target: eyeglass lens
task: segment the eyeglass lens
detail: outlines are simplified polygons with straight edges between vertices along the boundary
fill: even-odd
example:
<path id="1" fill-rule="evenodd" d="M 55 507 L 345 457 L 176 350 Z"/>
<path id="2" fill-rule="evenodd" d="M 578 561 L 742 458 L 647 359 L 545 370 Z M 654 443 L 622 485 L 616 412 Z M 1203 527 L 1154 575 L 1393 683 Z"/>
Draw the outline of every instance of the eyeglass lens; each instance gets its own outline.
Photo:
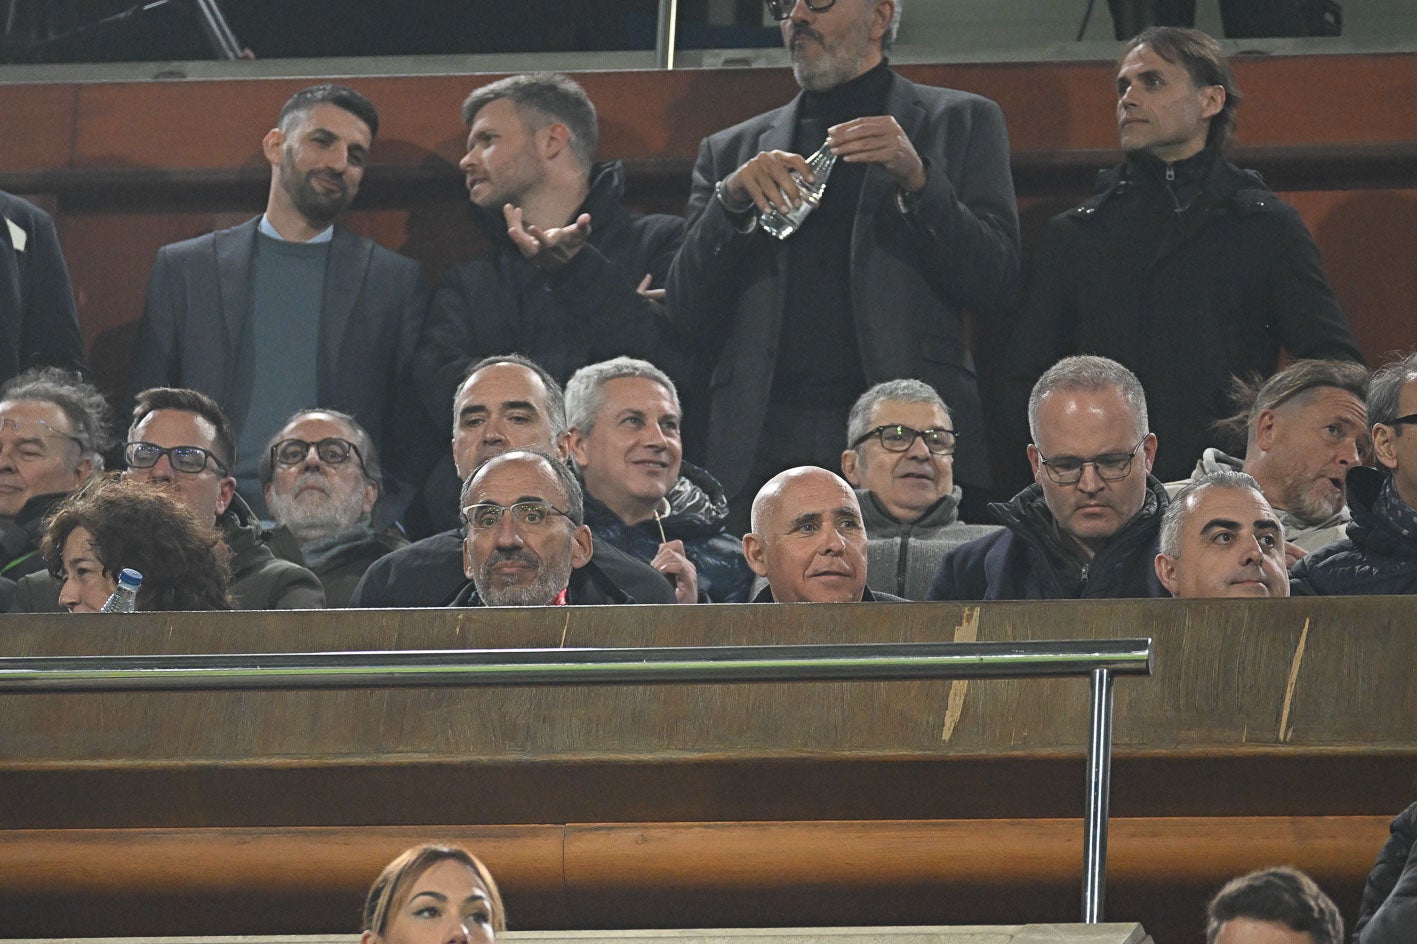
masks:
<path id="1" fill-rule="evenodd" d="M 901 452 L 909 450 L 917 437 L 922 439 L 929 452 L 936 454 L 946 454 L 953 451 L 955 443 L 955 435 L 952 431 L 941 429 L 916 430 L 908 426 L 897 425 L 882 427 L 879 432 L 882 445 L 888 450 Z"/>
<path id="2" fill-rule="evenodd" d="M 151 443 L 137 442 L 127 444 L 125 448 L 125 460 L 130 467 L 144 469 L 154 467 L 162 456 L 166 455 L 173 468 L 178 471 L 193 474 L 202 472 L 210 461 L 221 474 L 225 475 L 225 466 L 213 454 L 202 448 L 193 446 L 183 446 L 164 448 Z"/>
<path id="3" fill-rule="evenodd" d="M 341 464 L 348 460 L 354 445 L 348 441 L 334 437 L 329 437 L 314 443 L 298 439 L 287 439 L 277 444 L 274 448 L 276 461 L 283 465 L 294 465 L 304 461 L 311 447 L 315 447 L 316 453 L 320 460 L 331 465 Z"/>
<path id="4" fill-rule="evenodd" d="M 482 503 L 470 506 L 463 511 L 471 528 L 477 531 L 491 530 L 499 525 L 505 513 L 510 510 L 515 521 L 521 524 L 534 526 L 542 524 L 555 514 L 565 514 L 545 503 L 528 501 L 515 503 L 510 506 L 503 506 L 493 503 Z"/>
<path id="5" fill-rule="evenodd" d="M 769 13 L 775 20 L 780 21 L 788 19 L 799 0 L 766 0 Z M 823 12 L 831 8 L 836 0 L 805 0 L 807 8 L 813 12 Z"/>

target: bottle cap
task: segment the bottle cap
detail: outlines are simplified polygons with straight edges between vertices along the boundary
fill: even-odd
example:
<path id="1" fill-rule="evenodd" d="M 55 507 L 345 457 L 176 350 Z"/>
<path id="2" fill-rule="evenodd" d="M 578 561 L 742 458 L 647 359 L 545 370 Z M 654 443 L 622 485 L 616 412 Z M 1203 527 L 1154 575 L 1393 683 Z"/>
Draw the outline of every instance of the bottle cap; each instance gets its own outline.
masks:
<path id="1" fill-rule="evenodd" d="M 119 573 L 118 583 L 123 586 L 133 589 L 138 589 L 141 585 L 143 579 L 142 574 L 132 569 L 125 568 Z"/>

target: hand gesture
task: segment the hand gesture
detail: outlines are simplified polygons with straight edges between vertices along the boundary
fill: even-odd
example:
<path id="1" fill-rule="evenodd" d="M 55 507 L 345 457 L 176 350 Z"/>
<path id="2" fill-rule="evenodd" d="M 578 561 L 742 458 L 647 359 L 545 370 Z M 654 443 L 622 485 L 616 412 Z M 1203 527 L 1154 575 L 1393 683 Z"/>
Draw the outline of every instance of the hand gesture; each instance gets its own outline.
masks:
<path id="1" fill-rule="evenodd" d="M 656 308 L 663 310 L 666 306 L 667 290 L 663 288 L 655 289 L 650 288 L 653 278 L 652 274 L 646 273 L 636 289 L 637 293 L 646 301 L 654 304 Z"/>
<path id="2" fill-rule="evenodd" d="M 910 140 L 892 116 L 872 116 L 855 119 L 829 128 L 827 141 L 833 152 L 842 160 L 854 163 L 878 163 L 883 165 L 901 189 L 909 193 L 918 193 L 926 184 L 926 175 L 924 165 Z"/>
<path id="3" fill-rule="evenodd" d="M 695 566 L 686 556 L 682 540 L 678 539 L 661 544 L 657 553 L 650 563 L 653 568 L 671 578 L 675 587 L 676 603 L 697 603 L 697 572 Z"/>
<path id="4" fill-rule="evenodd" d="M 566 226 L 544 230 L 534 225 L 524 225 L 522 209 L 509 203 L 504 206 L 504 217 L 508 226 L 508 235 L 524 257 L 543 268 L 554 269 L 567 264 L 585 244 L 591 232 L 591 220 L 589 214 L 582 214 L 572 223 Z"/>
<path id="5" fill-rule="evenodd" d="M 773 209 L 785 213 L 803 202 L 802 191 L 794 173 L 801 176 L 809 183 L 814 179 L 807 161 L 801 156 L 790 152 L 776 150 L 761 152 L 739 168 L 724 181 L 726 195 L 734 204 L 745 204 L 750 199 L 761 214 Z"/>
<path id="6" fill-rule="evenodd" d="M 1302 548 L 1291 542 L 1286 541 L 1284 547 L 1286 563 L 1286 567 L 1291 568 L 1301 559 L 1307 556 L 1308 552 Z"/>

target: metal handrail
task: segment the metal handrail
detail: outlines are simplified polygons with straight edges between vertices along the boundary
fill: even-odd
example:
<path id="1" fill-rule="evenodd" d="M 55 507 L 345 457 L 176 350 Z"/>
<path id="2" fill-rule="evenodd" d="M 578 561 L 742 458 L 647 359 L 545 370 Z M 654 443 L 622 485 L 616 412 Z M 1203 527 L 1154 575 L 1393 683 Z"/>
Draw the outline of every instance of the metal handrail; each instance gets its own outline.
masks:
<path id="1" fill-rule="evenodd" d="M 655 68 L 670 70 L 674 69 L 675 50 L 677 43 L 677 0 L 659 0 L 656 37 Z"/>
<path id="2" fill-rule="evenodd" d="M 1153 657 L 1151 639 L 1029 642 L 922 643 L 753 646 L 384 651 L 242 654 L 20 657 L 0 657 L 0 693 L 230 690 L 432 686 L 437 685 L 575 685 L 1002 678 L 1090 676 L 1091 684 L 1084 848 L 1083 921 L 1091 924 L 1103 921 L 1113 708 L 1113 681 L 1115 675 L 1150 675 Z"/>

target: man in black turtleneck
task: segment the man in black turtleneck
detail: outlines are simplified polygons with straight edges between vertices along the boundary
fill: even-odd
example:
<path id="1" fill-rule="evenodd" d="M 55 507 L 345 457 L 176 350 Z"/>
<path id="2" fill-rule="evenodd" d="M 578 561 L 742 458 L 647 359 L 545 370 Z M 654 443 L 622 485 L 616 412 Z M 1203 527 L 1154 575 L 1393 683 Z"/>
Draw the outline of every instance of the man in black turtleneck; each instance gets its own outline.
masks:
<path id="1" fill-rule="evenodd" d="M 1042 372 L 1064 355 L 1083 352 L 1112 357 L 1138 374 L 1151 405 L 1152 428 L 1164 444 L 1154 471 L 1162 479 L 1184 478 L 1213 438 L 1209 426 L 1229 413 L 1228 390 L 1233 375 L 1271 375 L 1282 347 L 1291 357 L 1362 360 L 1346 319 L 1324 277 L 1318 251 L 1298 213 L 1268 190 L 1259 176 L 1228 163 L 1221 153 L 1234 127 L 1239 92 L 1218 44 L 1205 33 L 1161 26 L 1144 31 L 1124 46 L 1117 77 L 1117 118 L 1125 163 L 1101 175 L 1096 196 L 1051 220 L 1038 248 L 1024 312 L 1006 354 L 996 420 L 1012 445 L 1027 442 L 1024 421 L 1029 390 Z"/>
<path id="2" fill-rule="evenodd" d="M 732 508 L 729 526 L 743 530 L 752 499 L 764 482 L 783 469 L 804 465 L 836 466 L 840 455 L 840 434 L 852 404 L 869 385 L 898 377 L 923 378 L 953 405 L 960 434 L 955 473 L 981 501 L 990 485 L 981 403 L 960 309 L 989 313 L 1008 305 L 1016 283 L 1018 231 L 1004 120 L 995 103 L 968 93 L 916 85 L 891 70 L 885 57 L 900 22 L 901 0 L 768 0 L 768 9 L 779 21 L 802 93 L 790 103 L 705 139 L 695 168 L 688 235 L 669 271 L 669 319 L 698 341 L 704 362 L 711 365 L 706 446 L 697 457 L 723 484 Z M 785 210 L 803 200 L 793 174 L 810 174 L 806 159 L 826 143 L 836 158 L 822 203 L 790 237 L 780 242 L 758 225 L 758 214 L 772 207 Z"/>

